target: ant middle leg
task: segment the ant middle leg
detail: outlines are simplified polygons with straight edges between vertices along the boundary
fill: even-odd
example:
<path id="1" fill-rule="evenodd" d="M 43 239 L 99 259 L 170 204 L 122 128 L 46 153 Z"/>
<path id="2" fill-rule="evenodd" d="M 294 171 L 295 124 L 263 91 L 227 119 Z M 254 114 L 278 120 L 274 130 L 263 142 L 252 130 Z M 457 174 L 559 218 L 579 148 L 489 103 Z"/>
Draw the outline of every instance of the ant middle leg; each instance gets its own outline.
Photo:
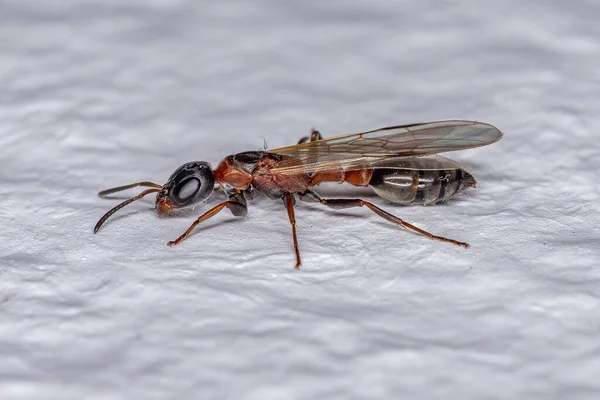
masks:
<path id="1" fill-rule="evenodd" d="M 288 214 L 289 219 L 292 229 L 293 242 L 296 258 L 296 262 L 295 269 L 299 268 L 301 264 L 301 260 L 299 250 L 296 228 L 296 222 L 294 210 L 294 198 L 292 194 L 286 193 L 283 198 L 283 201 L 286 207 Z"/>

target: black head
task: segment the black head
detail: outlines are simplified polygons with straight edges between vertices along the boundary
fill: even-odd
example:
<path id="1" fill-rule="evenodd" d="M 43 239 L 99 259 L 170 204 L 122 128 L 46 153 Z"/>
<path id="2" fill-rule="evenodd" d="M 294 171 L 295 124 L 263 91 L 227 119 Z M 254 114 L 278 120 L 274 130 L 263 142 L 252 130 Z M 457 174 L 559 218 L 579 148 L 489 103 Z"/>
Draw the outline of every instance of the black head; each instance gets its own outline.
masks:
<path id="1" fill-rule="evenodd" d="M 182 208 L 192 206 L 201 202 L 209 198 L 214 189 L 214 179 L 212 170 L 210 164 L 206 162 L 197 161 L 184 164 L 175 170 L 163 187 L 163 190 L 157 195 L 155 207 L 159 215 L 163 215 L 173 208 Z"/>

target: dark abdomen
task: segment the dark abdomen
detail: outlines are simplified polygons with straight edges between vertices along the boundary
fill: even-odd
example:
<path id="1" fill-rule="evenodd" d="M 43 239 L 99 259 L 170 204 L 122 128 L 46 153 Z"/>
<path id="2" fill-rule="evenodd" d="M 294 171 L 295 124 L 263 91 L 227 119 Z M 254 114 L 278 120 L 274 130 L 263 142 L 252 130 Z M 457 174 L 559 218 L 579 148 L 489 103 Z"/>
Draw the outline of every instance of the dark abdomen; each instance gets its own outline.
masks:
<path id="1" fill-rule="evenodd" d="M 475 187 L 475 180 L 472 175 L 460 168 L 454 169 L 437 169 L 423 170 L 396 168 L 374 169 L 369 184 L 378 196 L 398 204 L 407 205 L 415 203 L 421 203 L 425 205 L 429 205 L 448 200 L 456 194 L 470 187 Z"/>

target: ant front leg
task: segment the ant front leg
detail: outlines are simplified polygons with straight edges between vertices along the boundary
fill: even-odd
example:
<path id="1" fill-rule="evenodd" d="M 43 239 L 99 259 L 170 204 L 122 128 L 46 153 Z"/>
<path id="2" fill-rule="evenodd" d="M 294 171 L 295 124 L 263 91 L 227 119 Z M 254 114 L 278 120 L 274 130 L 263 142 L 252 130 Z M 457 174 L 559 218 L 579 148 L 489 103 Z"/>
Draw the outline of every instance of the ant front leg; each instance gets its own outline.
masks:
<path id="1" fill-rule="evenodd" d="M 469 244 L 440 236 L 434 235 L 411 224 L 389 213 L 369 202 L 361 199 L 326 199 L 322 198 L 315 192 L 308 190 L 298 194 L 300 200 L 313 203 L 319 203 L 334 209 L 343 209 L 355 207 L 361 207 L 365 206 L 379 216 L 403 228 L 412 230 L 431 239 L 450 243 L 467 248 Z"/>
<path id="2" fill-rule="evenodd" d="M 226 207 L 229 208 L 234 216 L 245 216 L 247 213 L 247 206 L 244 198 L 244 203 L 239 202 L 234 200 L 229 200 L 221 203 L 215 206 L 206 212 L 196 219 L 186 231 L 179 237 L 176 240 L 168 242 L 168 246 L 176 245 L 189 236 L 196 226 L 202 222 L 212 217 L 218 213 Z"/>
<path id="3" fill-rule="evenodd" d="M 302 138 L 298 141 L 298 144 L 315 141 L 322 140 L 323 138 L 319 131 L 314 129 L 312 129 L 311 134 L 310 136 L 306 136 Z"/>
<path id="4" fill-rule="evenodd" d="M 229 195 L 229 199 L 232 203 L 230 210 L 234 216 L 246 216 L 248 211 L 247 202 L 247 196 L 244 192 L 240 192 Z"/>

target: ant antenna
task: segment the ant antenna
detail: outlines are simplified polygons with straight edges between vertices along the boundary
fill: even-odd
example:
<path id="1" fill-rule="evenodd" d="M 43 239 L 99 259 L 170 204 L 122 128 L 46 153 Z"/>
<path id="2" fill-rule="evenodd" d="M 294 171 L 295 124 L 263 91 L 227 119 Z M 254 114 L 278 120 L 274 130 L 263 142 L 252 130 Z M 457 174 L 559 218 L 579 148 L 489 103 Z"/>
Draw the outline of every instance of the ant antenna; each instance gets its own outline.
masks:
<path id="1" fill-rule="evenodd" d="M 155 183 L 147 181 L 141 181 L 143 182 L 139 182 L 123 186 L 113 188 L 102 191 L 98 193 L 99 197 L 104 198 L 108 195 L 117 192 L 141 186 L 146 187 L 162 188 L 162 185 L 159 185 Z"/>
<path id="2" fill-rule="evenodd" d="M 148 189 L 133 197 L 119 204 L 110 210 L 105 214 L 99 220 L 94 228 L 94 233 L 97 233 L 100 228 L 108 218 L 122 208 L 135 201 L 140 199 L 148 194 L 160 192 L 162 191 L 162 186 L 148 182 L 141 182 L 135 184 L 109 189 L 99 193 L 100 196 L 103 197 L 107 194 L 113 193 L 117 191 L 124 190 L 132 187 L 141 186 L 151 186 L 149 185 L 142 185 L 142 183 L 149 183 L 152 185 L 156 185 L 157 187 L 150 189 Z"/>

